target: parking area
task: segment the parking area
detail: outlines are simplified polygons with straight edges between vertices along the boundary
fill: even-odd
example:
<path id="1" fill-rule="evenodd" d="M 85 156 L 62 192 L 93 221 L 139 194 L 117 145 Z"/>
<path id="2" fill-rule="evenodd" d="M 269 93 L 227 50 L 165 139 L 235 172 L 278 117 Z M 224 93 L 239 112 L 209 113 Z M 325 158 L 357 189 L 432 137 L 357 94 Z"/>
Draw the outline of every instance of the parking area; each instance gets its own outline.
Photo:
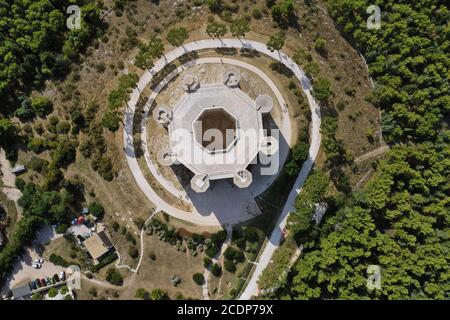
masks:
<path id="1" fill-rule="evenodd" d="M 50 241 L 59 237 L 59 236 L 54 233 L 51 227 L 44 227 L 38 232 L 31 248 L 27 248 L 25 252 L 21 257 L 20 261 L 16 263 L 5 284 L 1 291 L 1 295 L 6 295 L 11 289 L 25 284 L 38 278 L 46 278 L 55 274 L 59 274 L 60 272 L 65 270 L 65 267 L 57 266 L 50 262 L 45 260 L 38 269 L 34 268 L 33 265 L 37 259 L 43 259 L 41 255 L 38 252 L 40 247 Z"/>

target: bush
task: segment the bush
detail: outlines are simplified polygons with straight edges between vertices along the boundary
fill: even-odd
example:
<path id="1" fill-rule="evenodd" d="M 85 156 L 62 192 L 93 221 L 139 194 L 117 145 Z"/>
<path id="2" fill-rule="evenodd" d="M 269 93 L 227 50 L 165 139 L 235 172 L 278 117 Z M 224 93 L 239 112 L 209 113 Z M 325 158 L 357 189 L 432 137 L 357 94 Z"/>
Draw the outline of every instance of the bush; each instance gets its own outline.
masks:
<path id="1" fill-rule="evenodd" d="M 208 257 L 204 257 L 203 262 L 203 264 L 205 268 L 209 268 L 211 265 L 212 264 L 212 260 Z"/>
<path id="2" fill-rule="evenodd" d="M 117 286 L 122 286 L 123 284 L 123 278 L 119 272 L 112 268 L 110 269 L 109 269 L 107 273 L 106 280 L 110 283 Z"/>
<path id="3" fill-rule="evenodd" d="M 139 252 L 137 248 L 134 246 L 130 246 L 129 249 L 128 253 L 131 258 L 135 259 L 139 256 Z"/>
<path id="4" fill-rule="evenodd" d="M 252 12 L 252 16 L 256 19 L 258 20 L 262 18 L 262 14 L 260 9 L 256 7 L 254 8 L 253 8 Z"/>
<path id="5" fill-rule="evenodd" d="M 53 253 L 52 253 L 49 258 L 49 261 L 54 264 L 57 265 L 64 267 L 68 267 L 70 265 L 68 261 L 67 261 L 63 258 L 60 256 Z"/>
<path id="6" fill-rule="evenodd" d="M 31 101 L 31 105 L 34 111 L 38 116 L 42 117 L 52 112 L 53 107 L 53 103 L 52 102 L 49 98 L 42 96 L 34 98 Z"/>
<path id="7" fill-rule="evenodd" d="M 90 213 L 96 217 L 100 219 L 104 216 L 105 211 L 103 206 L 100 204 L 96 202 L 93 202 L 89 204 L 88 208 Z"/>
<path id="8" fill-rule="evenodd" d="M 316 82 L 314 83 L 313 88 L 313 94 L 315 98 L 322 102 L 326 102 L 329 98 L 331 95 L 331 86 L 330 82 L 326 79 L 321 78 Z"/>
<path id="9" fill-rule="evenodd" d="M 243 236 L 247 241 L 252 242 L 257 242 L 259 241 L 259 237 L 258 233 L 255 229 L 250 227 L 246 227 L 243 231 Z"/>
<path id="10" fill-rule="evenodd" d="M 139 228 L 137 229 L 141 229 L 145 226 L 144 225 L 145 222 L 143 218 L 136 218 L 134 221 L 135 225 Z"/>
<path id="11" fill-rule="evenodd" d="M 135 245 L 136 245 L 136 240 L 133 235 L 129 232 L 127 232 L 126 235 L 126 240 L 130 242 Z"/>
<path id="12" fill-rule="evenodd" d="M 116 232 L 118 232 L 118 231 L 120 227 L 119 223 L 115 221 L 114 221 L 112 225 L 113 230 Z"/>
<path id="13" fill-rule="evenodd" d="M 138 299 L 149 300 L 149 296 L 150 296 L 149 292 L 147 291 L 143 288 L 140 288 L 136 290 L 135 297 L 136 298 Z"/>
<path id="14" fill-rule="evenodd" d="M 193 275 L 193 279 L 196 284 L 200 286 L 204 284 L 205 282 L 204 276 L 200 273 L 196 273 Z"/>
<path id="15" fill-rule="evenodd" d="M 314 46 L 317 52 L 318 52 L 322 55 L 326 55 L 327 52 L 326 47 L 326 40 L 320 37 L 316 39 L 314 43 Z"/>
<path id="16" fill-rule="evenodd" d="M 156 260 L 156 255 L 153 251 L 149 253 L 149 258 L 154 261 Z"/>
<path id="17" fill-rule="evenodd" d="M 227 270 L 229 272 L 234 273 L 236 270 L 236 265 L 232 262 L 234 261 L 226 260 L 224 262 L 224 266 L 225 270 Z"/>
<path id="18" fill-rule="evenodd" d="M 161 289 L 155 289 L 151 292 L 150 296 L 152 300 L 162 300 L 167 298 L 167 292 Z"/>
<path id="19" fill-rule="evenodd" d="M 222 271 L 221 266 L 216 263 L 214 263 L 211 268 L 211 273 L 216 277 L 220 277 L 222 273 Z"/>
<path id="20" fill-rule="evenodd" d="M 219 252 L 220 251 L 220 247 L 217 246 L 213 244 L 214 245 L 209 246 L 205 251 L 206 255 L 210 257 L 211 258 L 215 257 Z"/>
<path id="21" fill-rule="evenodd" d="M 16 187 L 20 190 L 23 191 L 25 187 L 26 183 L 25 182 L 22 178 L 18 177 L 16 177 L 15 182 Z"/>
<path id="22" fill-rule="evenodd" d="M 241 250 L 239 249 L 234 249 L 230 247 L 229 247 L 225 250 L 224 255 L 225 259 L 232 261 L 241 262 L 242 262 L 245 260 L 245 256 Z"/>
<path id="23" fill-rule="evenodd" d="M 48 292 L 48 296 L 51 298 L 55 297 L 58 293 L 58 292 L 55 288 L 51 288 Z"/>

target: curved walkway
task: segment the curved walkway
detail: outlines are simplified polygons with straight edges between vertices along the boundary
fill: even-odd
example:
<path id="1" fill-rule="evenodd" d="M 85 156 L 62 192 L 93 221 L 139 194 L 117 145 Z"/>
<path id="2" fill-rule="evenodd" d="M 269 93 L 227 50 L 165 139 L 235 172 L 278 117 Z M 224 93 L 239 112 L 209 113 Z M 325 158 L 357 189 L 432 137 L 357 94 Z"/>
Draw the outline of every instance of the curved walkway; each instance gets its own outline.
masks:
<path id="1" fill-rule="evenodd" d="M 214 214 L 207 216 L 194 213 L 189 213 L 174 207 L 161 198 L 151 187 L 145 178 L 140 168 L 137 160 L 135 156 L 133 138 L 133 125 L 135 109 L 141 93 L 147 86 L 155 75 L 160 71 L 168 64 L 189 52 L 207 49 L 224 48 L 252 49 L 264 54 L 282 63 L 291 70 L 301 83 L 310 105 L 312 115 L 311 150 L 320 145 L 320 111 L 318 106 L 311 94 L 311 85 L 304 73 L 287 55 L 281 52 L 272 52 L 266 48 L 266 44 L 250 40 L 228 39 L 214 40 L 216 39 L 209 39 L 191 42 L 166 53 L 164 57 L 156 61 L 154 67 L 143 74 L 140 79 L 136 87 L 131 94 L 125 114 L 124 125 L 124 138 L 126 157 L 128 164 L 137 184 L 151 202 L 155 204 L 157 212 L 161 210 L 176 218 L 200 225 L 218 226 L 224 223 L 224 221 L 219 221 Z"/>
<path id="2" fill-rule="evenodd" d="M 158 84 L 149 97 L 144 109 L 141 125 L 141 146 L 147 166 L 152 174 L 161 186 L 174 196 L 187 202 L 192 205 L 193 204 L 184 190 L 180 190 L 170 181 L 161 174 L 152 160 L 148 148 L 148 138 L 147 127 L 150 108 L 158 95 L 174 77 L 186 70 L 195 66 L 206 64 L 226 64 L 240 67 L 249 70 L 261 78 L 269 87 L 275 95 L 281 109 L 286 105 L 285 101 L 281 93 L 273 81 L 261 70 L 245 62 L 234 59 L 215 57 L 209 58 L 202 58 L 190 61 L 180 66 L 174 70 L 162 81 Z M 291 123 L 289 117 L 281 110 L 281 127 L 279 128 L 284 139 L 287 143 L 280 143 L 278 171 L 283 167 L 289 153 L 289 145 L 292 139 Z M 253 198 L 264 192 L 276 179 L 277 175 L 256 176 L 250 188 Z M 193 211 L 196 211 L 195 206 L 193 206 Z"/>
<path id="3" fill-rule="evenodd" d="M 135 269 L 134 269 L 127 265 L 120 265 L 121 257 L 117 249 L 116 252 L 118 257 L 118 261 L 116 262 L 115 267 L 119 269 L 125 268 L 134 273 L 137 273 L 141 265 L 144 253 L 144 234 L 145 228 L 150 220 L 158 213 L 156 210 L 155 212 L 151 214 L 149 218 L 145 221 L 140 233 L 140 246 L 141 244 L 140 257 L 138 263 Z"/>
<path id="4" fill-rule="evenodd" d="M 206 300 L 210 300 L 209 285 L 209 277 L 211 273 L 210 270 L 211 266 L 216 263 L 219 263 L 219 260 L 226 250 L 231 242 L 232 236 L 232 226 L 228 226 L 226 229 L 227 235 L 225 240 L 221 247 L 220 251 L 211 259 L 211 264 L 209 268 L 205 268 L 203 274 L 205 283 L 202 286 L 202 291 L 203 299 Z M 223 269 L 223 266 L 220 267 Z"/>

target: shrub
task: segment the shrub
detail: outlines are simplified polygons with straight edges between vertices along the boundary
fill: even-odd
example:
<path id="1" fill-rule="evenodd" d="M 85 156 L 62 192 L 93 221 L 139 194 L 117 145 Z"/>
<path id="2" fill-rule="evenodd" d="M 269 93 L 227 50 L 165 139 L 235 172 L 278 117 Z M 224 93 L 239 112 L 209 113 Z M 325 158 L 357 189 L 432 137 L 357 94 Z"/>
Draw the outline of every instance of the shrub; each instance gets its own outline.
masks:
<path id="1" fill-rule="evenodd" d="M 144 225 L 145 222 L 143 218 L 136 218 L 134 221 L 135 225 L 139 228 L 137 229 L 141 229 L 145 226 Z"/>
<path id="2" fill-rule="evenodd" d="M 66 121 L 61 121 L 56 125 L 56 129 L 57 133 L 61 134 L 65 134 L 68 133 L 71 127 L 70 123 Z"/>
<path id="3" fill-rule="evenodd" d="M 60 290 L 60 292 L 62 295 L 66 295 L 64 294 L 68 293 L 68 287 L 67 286 L 63 286 Z"/>
<path id="4" fill-rule="evenodd" d="M 199 273 L 195 273 L 193 276 L 193 279 L 196 284 L 200 286 L 204 284 L 205 282 L 205 280 L 203 274 Z"/>
<path id="5" fill-rule="evenodd" d="M 52 112 L 53 107 L 53 103 L 52 102 L 49 98 L 42 96 L 34 98 L 31 101 L 31 105 L 34 111 L 38 116 L 42 117 Z"/>
<path id="6" fill-rule="evenodd" d="M 322 78 L 313 84 L 313 94 L 315 98 L 322 102 L 326 102 L 329 98 L 331 95 L 331 87 L 330 82 L 326 79 Z"/>
<path id="7" fill-rule="evenodd" d="M 15 185 L 19 190 L 23 191 L 25 187 L 26 183 L 25 182 L 22 178 L 18 177 L 16 177 L 15 181 Z"/>
<path id="8" fill-rule="evenodd" d="M 96 217 L 100 219 L 104 216 L 105 211 L 103 206 L 97 202 L 93 202 L 89 204 L 88 208 L 90 213 Z"/>
<path id="9" fill-rule="evenodd" d="M 208 257 L 204 257 L 203 262 L 203 264 L 205 268 L 209 268 L 211 265 L 212 264 L 212 260 Z"/>
<path id="10" fill-rule="evenodd" d="M 54 264 L 57 265 L 64 267 L 68 267 L 70 264 L 65 259 L 60 256 L 53 253 L 52 253 L 49 258 L 49 261 Z"/>
<path id="11" fill-rule="evenodd" d="M 262 18 L 262 14 L 260 9 L 256 7 L 254 8 L 253 8 L 252 12 L 252 16 L 256 19 L 258 20 Z"/>
<path id="12" fill-rule="evenodd" d="M 314 46 L 317 52 L 318 52 L 322 55 L 326 55 L 327 52 L 326 47 L 326 40 L 323 40 L 325 39 L 319 37 L 319 38 L 316 39 L 314 43 Z"/>
<path id="13" fill-rule="evenodd" d="M 136 245 L 136 240 L 133 235 L 129 232 L 127 232 L 126 235 L 126 240 L 130 242 L 135 245 Z"/>
<path id="14" fill-rule="evenodd" d="M 150 296 L 149 292 L 147 291 L 143 288 L 140 288 L 136 290 L 135 297 L 136 298 L 138 299 L 149 300 L 149 296 Z"/>
<path id="15" fill-rule="evenodd" d="M 154 252 L 150 252 L 149 254 L 149 258 L 154 261 L 156 260 L 156 254 Z"/>
<path id="16" fill-rule="evenodd" d="M 118 232 L 118 231 L 120 227 L 119 223 L 115 221 L 114 221 L 112 225 L 113 230 L 116 232 Z"/>
<path id="17" fill-rule="evenodd" d="M 211 268 L 211 273 L 216 277 L 220 277 L 222 273 L 222 271 L 221 266 L 216 263 L 214 263 Z"/>
<path id="18" fill-rule="evenodd" d="M 254 228 L 248 227 L 243 230 L 243 236 L 247 241 L 252 242 L 257 242 L 259 241 L 259 237 L 258 233 Z"/>
<path id="19" fill-rule="evenodd" d="M 208 247 L 205 251 L 206 255 L 212 258 L 215 257 L 220 250 L 220 247 L 217 246 L 213 244 L 212 245 Z"/>
<path id="20" fill-rule="evenodd" d="M 153 300 L 162 300 L 167 298 L 167 292 L 163 291 L 165 290 L 159 289 L 158 288 L 151 291 L 150 298 Z"/>
<path id="21" fill-rule="evenodd" d="M 129 249 L 128 254 L 129 254 L 131 258 L 135 259 L 139 256 L 139 252 L 137 248 L 134 246 L 130 246 Z"/>
<path id="22" fill-rule="evenodd" d="M 227 270 L 229 272 L 234 273 L 236 270 L 236 265 L 232 262 L 234 261 L 226 260 L 224 262 L 224 266 L 225 270 Z"/>
<path id="23" fill-rule="evenodd" d="M 117 286 L 122 286 L 123 284 L 123 278 L 119 272 L 112 268 L 110 269 L 109 269 L 107 273 L 106 280 L 110 283 Z"/>
<path id="24" fill-rule="evenodd" d="M 48 292 L 48 296 L 51 298 L 55 297 L 58 293 L 58 292 L 55 288 L 51 288 Z"/>

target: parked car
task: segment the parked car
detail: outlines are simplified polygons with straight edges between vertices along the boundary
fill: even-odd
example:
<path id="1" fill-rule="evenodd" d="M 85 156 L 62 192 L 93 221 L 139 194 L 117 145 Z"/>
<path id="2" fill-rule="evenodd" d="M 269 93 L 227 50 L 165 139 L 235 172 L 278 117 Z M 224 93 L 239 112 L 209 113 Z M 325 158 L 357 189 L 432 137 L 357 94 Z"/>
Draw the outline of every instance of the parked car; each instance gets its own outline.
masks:
<path id="1" fill-rule="evenodd" d="M 60 282 L 60 280 L 57 274 L 54 274 L 53 276 L 53 280 L 56 282 Z"/>
<path id="2" fill-rule="evenodd" d="M 59 279 L 60 277 L 61 281 L 65 281 L 66 279 L 64 270 L 63 272 L 62 270 L 59 274 Z"/>
<path id="3" fill-rule="evenodd" d="M 38 288 L 42 287 L 42 283 L 41 283 L 40 279 L 36 279 L 34 282 L 36 283 L 37 287 L 40 287 Z"/>
<path id="4" fill-rule="evenodd" d="M 44 280 L 46 279 L 42 279 L 38 280 L 41 282 L 42 287 L 46 287 L 47 285 L 46 281 Z"/>
<path id="5" fill-rule="evenodd" d="M 30 284 L 30 288 L 33 290 L 36 290 L 37 289 L 37 285 L 35 281 L 32 281 L 28 284 Z"/>
<path id="6" fill-rule="evenodd" d="M 52 283 L 52 281 L 50 277 L 48 277 L 44 280 L 46 280 L 46 284 L 49 285 L 53 284 Z"/>
<path id="7" fill-rule="evenodd" d="M 42 265 L 39 263 L 34 263 L 33 262 L 32 267 L 36 269 L 40 269 Z"/>
<path id="8" fill-rule="evenodd" d="M 44 261 L 42 260 L 44 259 L 38 258 L 36 260 L 35 258 L 35 263 L 39 264 L 43 264 Z"/>

